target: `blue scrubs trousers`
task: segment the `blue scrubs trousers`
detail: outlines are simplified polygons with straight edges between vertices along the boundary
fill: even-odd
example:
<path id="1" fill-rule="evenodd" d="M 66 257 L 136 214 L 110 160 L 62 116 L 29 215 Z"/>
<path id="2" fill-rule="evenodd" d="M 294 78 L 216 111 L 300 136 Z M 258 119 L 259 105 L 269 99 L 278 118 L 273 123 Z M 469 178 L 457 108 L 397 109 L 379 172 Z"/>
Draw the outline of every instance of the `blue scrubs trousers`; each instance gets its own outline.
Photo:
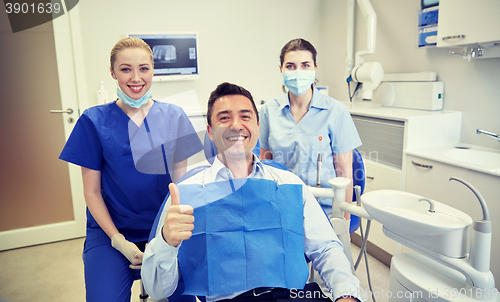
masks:
<path id="1" fill-rule="evenodd" d="M 129 269 L 130 261 L 117 250 L 111 246 L 111 241 L 103 231 L 99 230 L 87 231 L 87 239 L 85 243 L 83 254 L 84 269 L 86 289 L 86 302 L 116 301 L 131 302 L 131 288 L 134 281 L 141 279 L 140 270 Z M 196 302 L 196 297 L 188 295 L 182 295 L 185 289 L 184 282 L 180 280 L 176 290 L 173 295 L 169 297 L 169 302 Z M 135 243 L 141 251 L 144 251 L 146 242 Z"/>
<path id="2" fill-rule="evenodd" d="M 99 301 L 122 301 L 130 302 L 131 296 L 131 289 L 133 281 L 140 279 L 140 270 L 129 269 L 130 261 L 117 250 L 111 246 L 111 241 L 108 237 L 108 244 L 100 244 L 96 246 L 88 247 L 86 242 L 83 254 L 83 258 L 85 270 L 86 296 L 86 301 L 90 302 Z M 137 244 L 141 250 L 144 250 L 145 243 Z"/>

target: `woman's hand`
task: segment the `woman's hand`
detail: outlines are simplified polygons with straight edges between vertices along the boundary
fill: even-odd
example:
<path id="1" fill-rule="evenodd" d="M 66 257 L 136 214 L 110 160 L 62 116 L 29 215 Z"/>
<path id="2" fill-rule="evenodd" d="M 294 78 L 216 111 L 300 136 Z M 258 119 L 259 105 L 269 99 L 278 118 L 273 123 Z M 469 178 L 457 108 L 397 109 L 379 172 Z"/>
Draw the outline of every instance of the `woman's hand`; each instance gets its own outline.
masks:
<path id="1" fill-rule="evenodd" d="M 126 240 L 122 234 L 118 233 L 111 238 L 111 245 L 116 249 L 122 253 L 131 263 L 130 268 L 135 269 L 140 269 L 142 265 L 143 254 L 135 244 L 131 242 Z"/>
<path id="2" fill-rule="evenodd" d="M 94 170 L 82 167 L 82 174 L 85 200 L 88 208 L 94 218 L 102 229 L 111 239 L 112 246 L 123 254 L 131 263 L 131 268 L 136 269 L 140 269 L 142 262 L 142 256 L 143 254 L 134 243 L 127 241 L 122 234 L 120 234 L 113 222 L 106 205 L 101 194 L 101 171 Z"/>

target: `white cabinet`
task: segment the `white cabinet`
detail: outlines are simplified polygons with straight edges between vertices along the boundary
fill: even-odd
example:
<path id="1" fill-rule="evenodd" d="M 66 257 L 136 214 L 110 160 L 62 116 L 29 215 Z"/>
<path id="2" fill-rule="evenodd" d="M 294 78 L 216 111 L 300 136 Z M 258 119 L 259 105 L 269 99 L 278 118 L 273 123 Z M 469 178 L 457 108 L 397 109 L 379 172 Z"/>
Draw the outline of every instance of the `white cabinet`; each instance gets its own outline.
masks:
<path id="1" fill-rule="evenodd" d="M 453 207 L 469 215 L 475 220 L 482 219 L 482 211 L 479 202 L 473 193 L 463 185 L 454 181 L 449 181 L 449 177 L 458 177 L 472 184 L 483 196 L 488 206 L 491 218 L 493 231 L 492 235 L 491 268 L 496 280 L 496 287 L 498 288 L 500 283 L 500 244 L 500 177 L 489 174 L 471 170 L 412 155 L 406 155 L 406 182 L 405 191 L 435 200 Z"/>
<path id="2" fill-rule="evenodd" d="M 365 172 L 366 178 L 365 189 L 364 193 L 374 190 L 390 189 L 395 190 L 400 190 L 401 182 L 401 170 L 382 164 L 375 163 L 370 161 L 365 161 Z M 373 220 L 372 219 L 369 236 L 369 241 L 388 253 L 392 255 L 397 254 L 398 243 L 383 234 L 383 225 L 377 221 Z M 361 234 L 357 230 L 358 235 Z"/>
<path id="3" fill-rule="evenodd" d="M 366 177 L 365 188 L 365 192 L 376 190 L 387 189 L 398 190 L 400 189 L 401 175 L 401 170 L 391 167 L 379 164 L 369 161 L 365 161 L 365 173 Z"/>
<path id="4" fill-rule="evenodd" d="M 453 47 L 479 43 L 480 44 L 490 44 L 495 41 L 500 43 L 500 0 L 440 0 L 439 5 L 439 13 L 437 43 L 437 47 Z"/>

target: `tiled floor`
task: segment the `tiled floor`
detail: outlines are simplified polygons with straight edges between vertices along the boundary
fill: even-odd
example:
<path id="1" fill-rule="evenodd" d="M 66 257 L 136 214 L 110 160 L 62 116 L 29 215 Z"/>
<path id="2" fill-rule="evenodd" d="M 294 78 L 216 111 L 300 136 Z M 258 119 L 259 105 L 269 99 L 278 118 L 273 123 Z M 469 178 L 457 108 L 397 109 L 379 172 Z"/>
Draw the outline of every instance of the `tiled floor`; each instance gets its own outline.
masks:
<path id="1" fill-rule="evenodd" d="M 42 302 L 49 301 L 85 302 L 85 292 L 83 272 L 83 265 L 81 257 L 84 238 L 71 240 L 13 250 L 0 252 L 0 302 Z M 389 268 L 369 255 L 369 269 L 373 286 L 373 292 L 378 294 L 389 289 Z M 363 260 L 358 269 L 357 276 L 361 281 L 362 289 L 368 289 L 366 274 L 366 267 Z M 132 301 L 138 302 L 140 290 L 139 283 L 135 282 L 132 291 Z M 359 247 L 352 245 L 353 252 L 355 259 L 359 251 Z M 375 300 L 379 302 L 387 302 L 386 298 L 381 297 Z M 153 302 L 150 298 L 148 301 Z"/>

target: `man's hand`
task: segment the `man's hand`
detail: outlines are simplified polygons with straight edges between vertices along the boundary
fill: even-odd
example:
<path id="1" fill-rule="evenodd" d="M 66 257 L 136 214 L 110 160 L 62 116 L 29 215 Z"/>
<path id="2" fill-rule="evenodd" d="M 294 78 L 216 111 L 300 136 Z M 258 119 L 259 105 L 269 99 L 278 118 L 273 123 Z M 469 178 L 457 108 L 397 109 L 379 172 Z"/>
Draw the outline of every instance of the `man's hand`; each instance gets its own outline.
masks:
<path id="1" fill-rule="evenodd" d="M 174 247 L 178 246 L 182 240 L 188 240 L 192 235 L 192 231 L 194 228 L 194 218 L 193 214 L 194 210 L 190 205 L 180 205 L 179 200 L 179 192 L 175 184 L 171 183 L 169 186 L 171 197 L 171 204 L 166 215 L 162 232 L 164 240 L 170 245 Z"/>

